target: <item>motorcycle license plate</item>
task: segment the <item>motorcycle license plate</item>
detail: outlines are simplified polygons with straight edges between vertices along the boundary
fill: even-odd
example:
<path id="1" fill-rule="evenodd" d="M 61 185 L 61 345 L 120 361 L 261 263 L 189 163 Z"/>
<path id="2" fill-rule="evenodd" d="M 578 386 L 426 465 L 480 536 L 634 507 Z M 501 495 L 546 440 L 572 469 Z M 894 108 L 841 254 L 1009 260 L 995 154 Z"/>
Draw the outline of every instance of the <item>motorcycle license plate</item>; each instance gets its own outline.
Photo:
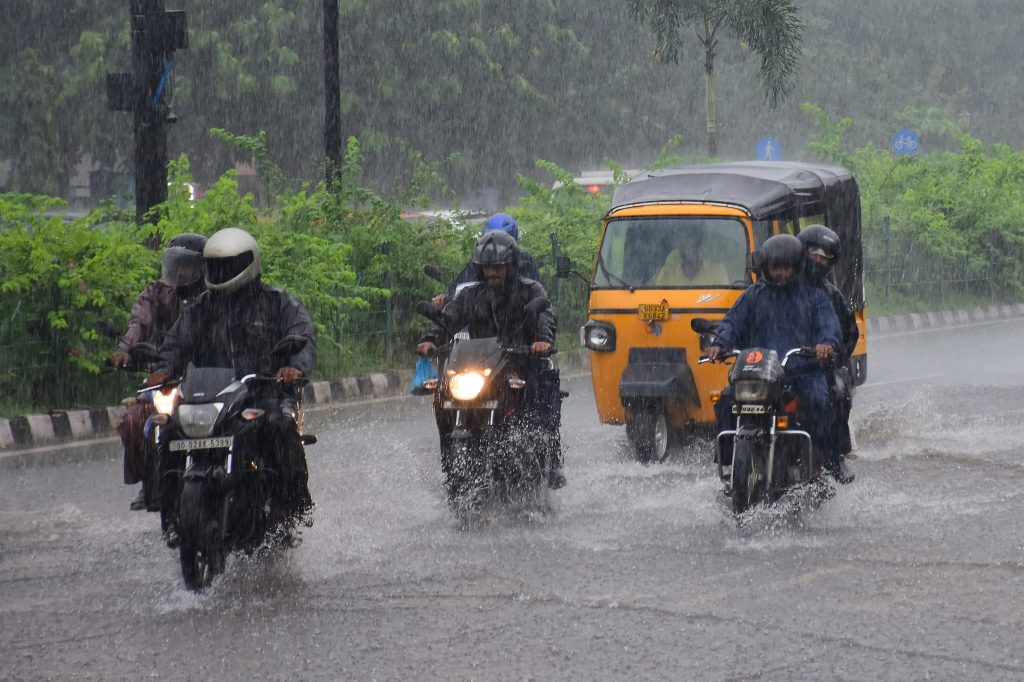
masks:
<path id="1" fill-rule="evenodd" d="M 669 319 L 669 308 L 668 304 L 638 304 L 638 315 L 641 320 L 650 321 L 664 321 Z"/>
<path id="2" fill-rule="evenodd" d="M 169 447 L 170 451 L 183 451 L 201 449 L 228 448 L 232 447 L 233 437 L 216 437 L 212 438 L 176 440 L 170 442 Z"/>

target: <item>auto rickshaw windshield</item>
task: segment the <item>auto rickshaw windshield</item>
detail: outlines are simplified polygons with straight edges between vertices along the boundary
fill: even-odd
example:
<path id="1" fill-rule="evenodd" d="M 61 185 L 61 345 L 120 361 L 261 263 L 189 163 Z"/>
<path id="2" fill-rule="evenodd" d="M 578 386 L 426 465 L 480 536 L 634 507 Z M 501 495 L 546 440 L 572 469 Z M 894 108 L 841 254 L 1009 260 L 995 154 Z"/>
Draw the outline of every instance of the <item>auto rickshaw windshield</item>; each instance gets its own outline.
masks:
<path id="1" fill-rule="evenodd" d="M 637 217 L 614 219 L 609 222 L 605 232 L 593 281 L 593 288 L 744 288 L 751 283 L 748 267 L 750 249 L 746 227 L 741 220 L 729 217 L 696 217 L 670 216 L 666 217 Z"/>

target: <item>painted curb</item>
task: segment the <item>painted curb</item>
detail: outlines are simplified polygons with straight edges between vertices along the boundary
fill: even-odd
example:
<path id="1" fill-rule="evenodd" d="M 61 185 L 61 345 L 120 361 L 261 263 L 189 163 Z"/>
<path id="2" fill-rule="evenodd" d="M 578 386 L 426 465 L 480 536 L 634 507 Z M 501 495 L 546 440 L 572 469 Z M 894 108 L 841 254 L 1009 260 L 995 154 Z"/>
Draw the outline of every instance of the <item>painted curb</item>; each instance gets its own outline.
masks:
<path id="1" fill-rule="evenodd" d="M 9 419 L 0 418 L 0 453 L 99 439 L 113 435 L 125 410 L 123 405 L 102 408 L 84 409 L 40 415 L 27 415 Z M 303 389 L 303 402 L 308 405 L 343 405 L 408 394 L 412 373 L 394 370 L 336 380 L 311 382 Z M 963 310 L 951 310 L 877 317 L 866 320 L 867 333 L 881 336 L 938 327 L 951 327 L 982 323 L 994 320 L 1024 318 L 1024 303 L 1008 305 L 994 305 Z M 590 365 L 587 351 L 575 349 L 558 354 L 560 367 L 568 371 L 586 371 Z"/>

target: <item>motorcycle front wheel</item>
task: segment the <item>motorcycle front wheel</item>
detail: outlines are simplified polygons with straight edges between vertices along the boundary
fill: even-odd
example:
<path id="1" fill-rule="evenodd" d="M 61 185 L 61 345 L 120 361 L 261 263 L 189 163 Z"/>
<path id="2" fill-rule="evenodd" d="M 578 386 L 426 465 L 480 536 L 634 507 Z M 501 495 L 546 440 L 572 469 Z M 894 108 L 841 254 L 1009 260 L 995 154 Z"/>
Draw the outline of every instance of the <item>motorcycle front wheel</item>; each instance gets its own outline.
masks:
<path id="1" fill-rule="evenodd" d="M 762 456 L 756 449 L 755 445 L 749 440 L 737 438 L 735 441 L 731 474 L 731 497 L 734 514 L 740 514 L 761 501 L 764 495 L 763 461 L 754 461 Z"/>
<path id="2" fill-rule="evenodd" d="M 210 585 L 215 576 L 223 572 L 225 566 L 226 552 L 222 544 L 218 521 L 213 513 L 214 509 L 204 498 L 203 481 L 186 481 L 181 495 L 179 517 L 179 532 L 181 539 L 179 554 L 182 576 L 187 588 L 193 591 L 201 591 Z"/>

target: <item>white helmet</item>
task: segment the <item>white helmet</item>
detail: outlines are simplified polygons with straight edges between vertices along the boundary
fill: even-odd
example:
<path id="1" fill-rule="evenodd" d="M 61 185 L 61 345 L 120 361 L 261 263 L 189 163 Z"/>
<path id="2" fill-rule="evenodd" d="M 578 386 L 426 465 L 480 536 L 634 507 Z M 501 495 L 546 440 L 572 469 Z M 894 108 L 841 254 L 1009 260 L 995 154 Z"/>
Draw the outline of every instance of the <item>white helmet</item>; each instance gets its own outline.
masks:
<path id="1" fill-rule="evenodd" d="M 257 278 L 261 271 L 260 253 L 257 241 L 246 231 L 239 228 L 227 228 L 216 233 L 208 239 L 203 252 L 205 267 L 205 282 L 208 289 L 215 292 L 228 293 L 236 291 Z"/>

